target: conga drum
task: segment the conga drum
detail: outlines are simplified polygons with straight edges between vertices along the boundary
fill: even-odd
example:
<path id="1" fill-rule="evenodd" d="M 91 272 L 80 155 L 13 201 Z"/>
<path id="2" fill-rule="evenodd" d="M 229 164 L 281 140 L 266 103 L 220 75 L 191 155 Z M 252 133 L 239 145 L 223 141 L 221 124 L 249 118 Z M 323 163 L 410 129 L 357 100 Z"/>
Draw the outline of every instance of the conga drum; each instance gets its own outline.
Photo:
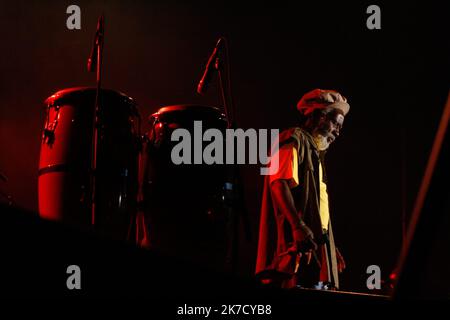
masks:
<path id="1" fill-rule="evenodd" d="M 173 148 L 180 142 L 172 141 L 172 134 L 178 129 L 187 130 L 192 136 L 191 154 L 194 158 L 194 121 L 201 121 L 202 131 L 214 128 L 220 130 L 224 136 L 227 125 L 226 117 L 218 108 L 206 106 L 188 105 L 176 105 L 162 108 L 149 117 L 150 130 L 146 133 L 143 153 L 142 188 L 145 222 L 143 228 L 148 236 L 150 247 L 159 251 L 216 269 L 224 266 L 225 258 L 225 229 L 226 219 L 222 206 L 222 200 L 225 177 L 225 166 L 221 164 L 175 164 L 172 157 Z M 201 142 L 203 148 L 209 142 Z"/>
<path id="2" fill-rule="evenodd" d="M 95 173 L 91 172 L 93 120 L 96 92 L 95 88 L 79 87 L 58 91 L 46 100 L 46 116 L 41 145 L 38 183 L 39 213 L 42 218 L 60 221 L 82 229 L 92 227 L 91 202 L 91 182 L 92 174 L 96 174 L 96 211 L 95 230 L 118 239 L 127 239 L 131 221 L 135 218 L 138 184 L 138 157 L 140 150 L 140 116 L 134 100 L 120 92 L 104 89 L 100 91 L 99 99 L 101 106 L 100 122 L 98 126 L 97 169 Z"/>

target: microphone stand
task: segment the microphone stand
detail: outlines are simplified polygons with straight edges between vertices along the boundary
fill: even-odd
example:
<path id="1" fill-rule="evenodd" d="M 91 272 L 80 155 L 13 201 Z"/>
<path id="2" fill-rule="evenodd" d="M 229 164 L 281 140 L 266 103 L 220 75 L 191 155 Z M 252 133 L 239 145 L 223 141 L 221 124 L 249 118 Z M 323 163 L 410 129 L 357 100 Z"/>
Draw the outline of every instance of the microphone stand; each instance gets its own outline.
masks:
<path id="1" fill-rule="evenodd" d="M 104 27 L 97 29 L 94 49 L 96 52 L 97 57 L 96 64 L 96 93 L 93 120 L 92 138 L 91 169 L 91 223 L 95 231 L 97 224 L 98 217 L 97 212 L 97 183 L 96 179 L 97 173 L 97 159 L 98 151 L 99 129 L 101 126 L 100 112 L 101 108 L 100 100 L 101 82 L 102 60 L 103 55 L 104 31 Z M 100 17 L 101 21 L 101 25 L 104 26 L 104 16 Z"/>
<path id="2" fill-rule="evenodd" d="M 246 239 L 250 242 L 251 234 L 247 212 L 244 202 L 240 171 L 235 163 L 230 167 L 226 166 L 226 181 L 224 185 L 224 204 L 226 208 L 227 218 L 227 232 L 226 259 L 225 263 L 230 272 L 235 272 L 237 267 L 239 235 L 238 229 L 239 225 L 239 216 L 241 217 L 244 225 L 244 231 Z M 228 82 L 228 86 L 225 85 L 224 74 L 220 58 L 220 54 L 216 56 L 215 68 L 218 72 L 220 93 L 223 103 L 227 120 L 227 129 L 236 129 L 234 106 L 231 93 L 229 63 L 228 48 L 228 44 L 225 38 L 221 38 L 225 43 Z"/>

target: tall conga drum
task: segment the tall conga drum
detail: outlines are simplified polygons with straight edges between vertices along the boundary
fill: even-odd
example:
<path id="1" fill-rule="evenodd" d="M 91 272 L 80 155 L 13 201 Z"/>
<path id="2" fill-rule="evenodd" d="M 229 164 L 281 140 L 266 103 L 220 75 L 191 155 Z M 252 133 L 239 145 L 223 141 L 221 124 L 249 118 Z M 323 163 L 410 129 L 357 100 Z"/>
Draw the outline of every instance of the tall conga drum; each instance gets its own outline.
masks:
<path id="1" fill-rule="evenodd" d="M 200 141 L 194 142 L 194 121 L 201 121 L 202 131 L 210 129 L 218 129 L 224 136 L 227 125 L 226 116 L 217 108 L 208 106 L 188 105 L 175 105 L 163 107 L 149 117 L 150 130 L 146 132 L 143 155 L 142 185 L 145 222 L 143 227 L 148 237 L 150 247 L 161 252 L 216 269 L 220 268 L 225 265 L 226 235 L 226 217 L 223 211 L 222 200 L 225 175 L 225 166 L 221 164 L 174 164 L 172 151 L 181 141 L 172 141 L 172 134 L 178 129 L 182 129 L 191 134 L 191 148 L 192 161 L 195 153 L 194 144 Z M 202 149 L 209 142 L 200 142 Z"/>
<path id="2" fill-rule="evenodd" d="M 56 92 L 46 100 L 46 116 L 41 145 L 38 182 L 39 214 L 44 218 L 59 221 L 83 229 L 92 228 L 91 201 L 91 182 L 92 174 L 96 175 L 96 211 L 95 230 L 106 235 L 119 239 L 126 239 L 129 231 L 130 225 L 135 216 L 136 209 L 138 184 L 138 157 L 140 150 L 140 116 L 136 104 L 133 99 L 118 91 L 102 89 L 99 98 L 101 106 L 100 122 L 98 126 L 97 169 L 95 173 L 91 172 L 93 120 L 96 92 L 96 88 L 78 87 Z"/>

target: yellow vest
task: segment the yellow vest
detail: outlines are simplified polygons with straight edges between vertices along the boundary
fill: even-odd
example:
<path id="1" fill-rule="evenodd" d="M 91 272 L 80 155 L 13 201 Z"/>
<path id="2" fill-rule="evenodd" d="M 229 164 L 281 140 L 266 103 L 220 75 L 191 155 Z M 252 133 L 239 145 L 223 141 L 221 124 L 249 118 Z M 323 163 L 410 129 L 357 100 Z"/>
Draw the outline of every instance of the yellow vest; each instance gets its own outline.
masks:
<path id="1" fill-rule="evenodd" d="M 320 192 L 320 204 L 319 204 L 322 229 L 328 230 L 329 219 L 330 217 L 329 212 L 329 208 L 327 188 L 326 184 L 323 180 L 323 171 L 321 163 L 319 161 L 319 170 Z M 293 178 L 297 186 L 299 184 L 298 177 L 298 157 L 297 150 L 294 146 L 293 151 L 292 166 Z"/>

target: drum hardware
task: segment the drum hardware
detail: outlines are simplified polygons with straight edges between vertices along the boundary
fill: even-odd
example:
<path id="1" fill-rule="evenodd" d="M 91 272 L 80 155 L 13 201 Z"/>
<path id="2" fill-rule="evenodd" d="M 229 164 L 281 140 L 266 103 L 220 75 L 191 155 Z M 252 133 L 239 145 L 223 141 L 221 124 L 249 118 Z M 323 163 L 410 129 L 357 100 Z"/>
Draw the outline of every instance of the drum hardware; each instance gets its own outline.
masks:
<path id="1" fill-rule="evenodd" d="M 50 122 L 50 109 L 51 105 L 47 106 L 46 118 L 46 122 L 44 128 L 42 138 L 44 142 L 45 143 L 49 145 L 53 145 L 55 139 L 55 135 L 54 133 L 58 124 L 59 119 L 60 115 L 60 107 L 58 106 L 54 106 L 55 112 L 53 121 Z"/>

